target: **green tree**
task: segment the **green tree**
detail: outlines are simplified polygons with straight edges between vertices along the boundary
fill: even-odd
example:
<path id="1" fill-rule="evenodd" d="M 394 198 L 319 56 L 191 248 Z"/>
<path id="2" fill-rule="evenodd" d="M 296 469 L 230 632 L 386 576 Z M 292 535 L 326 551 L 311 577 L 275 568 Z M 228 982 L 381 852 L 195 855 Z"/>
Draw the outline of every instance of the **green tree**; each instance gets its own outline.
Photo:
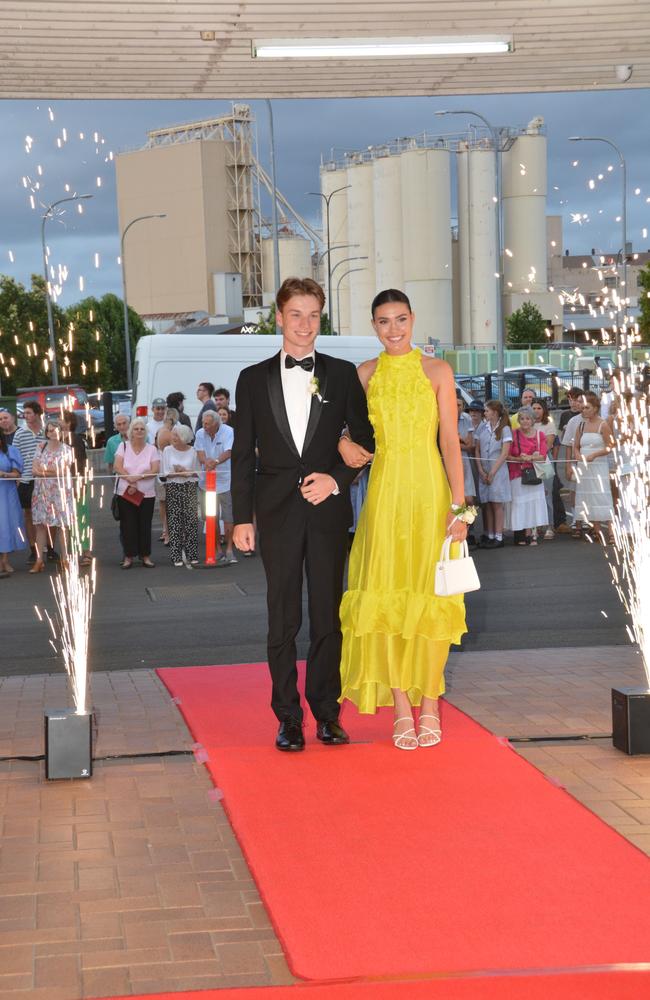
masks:
<path id="1" fill-rule="evenodd" d="M 32 385 L 48 384 L 51 379 L 51 367 L 44 279 L 38 275 L 32 275 L 30 290 L 9 276 L 1 275 L 0 280 L 0 371 L 3 393 L 13 394 L 17 388 Z M 54 302 L 52 306 L 57 357 L 57 363 L 61 364 L 63 357 L 62 344 L 65 339 L 65 314 Z"/>
<path id="2" fill-rule="evenodd" d="M 107 351 L 105 341 L 96 319 L 98 313 L 96 300 L 85 300 L 79 304 L 69 307 L 66 311 L 68 341 L 66 345 L 66 353 L 63 360 L 67 367 L 63 374 L 72 381 L 78 383 L 89 389 L 106 388 L 106 381 L 110 376 L 107 363 Z"/>
<path id="3" fill-rule="evenodd" d="M 650 343 L 650 263 L 639 272 L 638 280 L 639 282 L 639 307 L 640 311 L 639 320 L 639 331 L 642 343 L 646 344 Z"/>
<path id="4" fill-rule="evenodd" d="M 509 346 L 546 343 L 545 322 L 540 310 L 532 302 L 524 302 L 520 308 L 516 310 L 506 318 L 507 342 Z"/>
<path id="5" fill-rule="evenodd" d="M 256 334 L 271 335 L 276 333 L 276 307 L 273 302 L 266 317 L 260 310 Z M 322 313 L 320 335 L 332 335 L 332 331 L 329 319 L 327 313 Z"/>
<path id="6" fill-rule="evenodd" d="M 85 386 L 95 388 L 99 386 L 104 390 L 124 389 L 127 385 L 124 331 L 123 300 L 110 292 L 100 299 L 89 297 L 67 309 L 65 316 L 74 329 L 71 363 L 76 378 Z M 129 326 L 131 357 L 133 363 L 137 343 L 140 337 L 151 333 L 135 311 L 129 307 Z"/>

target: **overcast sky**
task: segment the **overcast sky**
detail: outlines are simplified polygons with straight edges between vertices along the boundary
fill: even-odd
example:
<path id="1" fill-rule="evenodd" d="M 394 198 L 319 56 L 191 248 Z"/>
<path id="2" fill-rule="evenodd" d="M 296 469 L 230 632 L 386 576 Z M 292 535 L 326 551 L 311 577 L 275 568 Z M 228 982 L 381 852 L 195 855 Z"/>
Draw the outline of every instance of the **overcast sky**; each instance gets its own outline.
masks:
<path id="1" fill-rule="evenodd" d="M 568 143 L 569 134 L 605 136 L 621 147 L 628 164 L 628 239 L 637 251 L 650 249 L 650 92 L 642 89 L 588 93 L 511 95 L 439 98 L 274 101 L 278 189 L 312 222 L 318 223 L 320 200 L 305 193 L 318 189 L 320 156 L 380 144 L 393 138 L 428 131 L 448 132 L 463 127 L 463 118 L 435 119 L 434 112 L 446 108 L 473 108 L 497 125 L 518 126 L 541 114 L 548 129 L 548 213 L 564 216 L 564 246 L 575 253 L 596 249 L 614 251 L 620 247 L 621 174 L 614 151 L 600 143 Z M 0 124 L 4 153 L 0 165 L 0 271 L 28 284 L 30 273 L 42 270 L 40 228 L 43 206 L 70 193 L 93 193 L 80 216 L 72 204 L 60 219 L 46 224 L 53 264 L 67 267 L 68 273 L 61 302 L 66 305 L 88 294 L 120 293 L 119 239 L 112 154 L 145 145 L 147 130 L 217 116 L 231 109 L 228 101 L 137 101 L 65 101 L 61 102 L 7 101 L 0 103 Z M 269 169 L 267 112 L 264 102 L 251 101 L 258 123 L 259 157 Z"/>

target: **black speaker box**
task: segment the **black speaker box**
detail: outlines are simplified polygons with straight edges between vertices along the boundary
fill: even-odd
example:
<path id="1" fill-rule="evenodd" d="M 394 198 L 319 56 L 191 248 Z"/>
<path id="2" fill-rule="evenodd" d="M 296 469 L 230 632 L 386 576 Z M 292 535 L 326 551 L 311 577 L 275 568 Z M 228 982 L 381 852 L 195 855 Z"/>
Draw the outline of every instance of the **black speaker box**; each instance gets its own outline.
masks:
<path id="1" fill-rule="evenodd" d="M 92 713 L 76 714 L 74 709 L 49 710 L 45 714 L 45 755 L 47 779 L 78 778 L 90 778 L 92 774 Z"/>
<path id="2" fill-rule="evenodd" d="M 612 708 L 613 742 L 614 747 L 630 755 L 650 754 L 650 690 L 638 688 L 628 688 L 626 689 L 612 689 Z"/>

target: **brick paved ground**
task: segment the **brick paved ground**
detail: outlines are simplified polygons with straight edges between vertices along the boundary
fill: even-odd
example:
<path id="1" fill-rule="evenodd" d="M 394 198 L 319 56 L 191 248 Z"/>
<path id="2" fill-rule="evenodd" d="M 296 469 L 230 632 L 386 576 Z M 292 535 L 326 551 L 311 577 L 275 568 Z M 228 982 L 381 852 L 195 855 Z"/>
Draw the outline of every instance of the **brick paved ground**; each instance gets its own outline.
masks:
<path id="1" fill-rule="evenodd" d="M 206 770 L 190 756 L 97 761 L 92 781 L 45 782 L 42 761 L 0 761 L 0 817 L 3 825 L 0 858 L 0 1000 L 41 997 L 51 1000 L 233 985 L 263 985 L 292 981 L 283 955 L 219 801 L 215 800 Z M 497 734 L 512 737 L 611 733 L 610 686 L 641 684 L 639 658 L 627 647 L 453 654 L 448 672 L 448 699 Z M 600 739 L 593 742 L 516 744 L 518 751 L 643 850 L 650 853 L 650 757 L 628 758 Z M 191 739 L 170 697 L 151 671 L 97 674 L 93 680 L 93 704 L 99 716 L 96 757 L 190 749 Z M 59 675 L 0 678 L 0 757 L 42 754 L 43 709 L 66 705 L 65 679 Z"/>
<path id="2" fill-rule="evenodd" d="M 42 762 L 0 761 L 0 813 L 2 817 L 2 847 L 0 851 L 0 998 L 39 997 L 55 1000 L 225 986 L 281 984 L 292 981 L 284 957 L 220 803 L 215 800 L 208 772 L 189 755 L 96 762 L 92 781 L 45 782 Z M 192 741 L 176 708 L 153 672 L 146 670 L 95 675 L 92 701 L 99 715 L 96 756 L 190 749 Z M 62 676 L 6 677 L 0 681 L 0 754 L 5 757 L 43 753 L 43 709 L 67 704 L 65 680 Z"/>

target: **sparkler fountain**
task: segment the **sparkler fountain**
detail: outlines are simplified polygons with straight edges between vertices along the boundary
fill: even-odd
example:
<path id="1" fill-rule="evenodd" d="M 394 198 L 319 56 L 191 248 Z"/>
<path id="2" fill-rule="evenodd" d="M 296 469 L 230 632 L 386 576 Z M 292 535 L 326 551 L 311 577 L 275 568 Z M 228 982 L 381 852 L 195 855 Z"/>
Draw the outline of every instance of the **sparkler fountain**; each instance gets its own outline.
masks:
<path id="1" fill-rule="evenodd" d="M 613 745 L 629 754 L 650 753 L 650 443 L 649 402 L 647 393 L 634 392 L 640 376 L 639 366 L 632 363 L 630 373 L 617 388 L 616 413 L 617 435 L 614 478 L 619 498 L 612 522 L 615 545 L 607 555 L 615 587 L 632 620 L 628 630 L 631 641 L 637 643 L 645 674 L 645 688 L 612 689 Z M 626 333 L 628 358 L 632 355 L 631 346 L 636 337 L 633 333 Z"/>
<path id="2" fill-rule="evenodd" d="M 56 478 L 61 492 L 62 508 L 69 511 L 69 558 L 61 563 L 60 570 L 51 580 L 56 607 L 56 622 L 46 613 L 52 635 L 50 643 L 61 656 L 69 679 L 74 708 L 46 711 L 45 716 L 45 753 L 47 778 L 87 778 L 92 776 L 92 712 L 88 707 L 88 639 L 96 577 L 94 559 L 88 574 L 82 573 L 80 561 L 84 547 L 84 528 L 74 516 L 72 497 L 78 510 L 88 489 L 92 489 L 92 473 L 79 475 L 72 479 L 69 464 Z"/>

